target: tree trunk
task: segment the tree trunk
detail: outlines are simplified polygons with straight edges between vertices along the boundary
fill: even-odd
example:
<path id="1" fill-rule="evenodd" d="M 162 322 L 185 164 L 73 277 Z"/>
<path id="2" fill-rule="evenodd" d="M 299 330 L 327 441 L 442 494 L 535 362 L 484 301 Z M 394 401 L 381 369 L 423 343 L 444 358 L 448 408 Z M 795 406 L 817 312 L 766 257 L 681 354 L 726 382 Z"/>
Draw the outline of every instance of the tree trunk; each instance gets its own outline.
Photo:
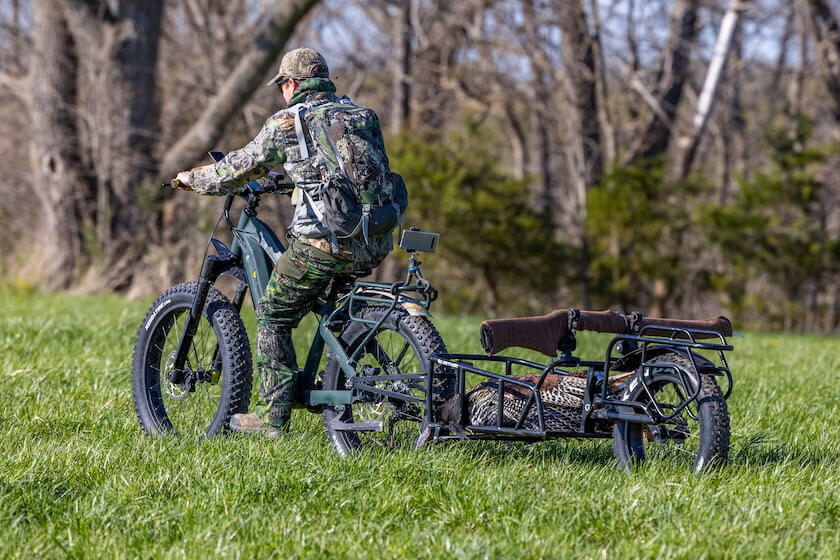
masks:
<path id="1" fill-rule="evenodd" d="M 800 24 L 799 43 L 799 64 L 796 69 L 788 91 L 790 114 L 794 116 L 794 120 L 800 116 L 802 112 L 802 106 L 804 95 L 804 89 L 806 75 L 810 69 L 809 52 L 809 45 L 807 29 L 809 27 L 807 11 L 807 7 L 801 4 L 796 4 L 799 8 L 797 15 Z M 793 122 L 791 128 L 796 126 Z"/>
<path id="2" fill-rule="evenodd" d="M 488 316 L 493 317 L 497 317 L 499 308 L 498 283 L 494 273 L 490 267 L 485 265 L 483 268 L 483 274 L 487 289 L 486 308 Z"/>
<path id="3" fill-rule="evenodd" d="M 729 57 L 733 42 L 733 38 L 739 25 L 740 16 L 745 7 L 739 0 L 730 0 L 728 9 L 722 20 L 714 51 L 698 101 L 697 110 L 693 121 L 691 133 L 680 138 L 679 147 L 674 173 L 674 179 L 681 180 L 687 176 L 695 159 L 698 148 L 712 112 L 717 95 L 717 91 Z"/>
<path id="4" fill-rule="evenodd" d="M 530 156 L 526 134 L 512 101 L 508 99 L 503 102 L 503 110 L 511 131 L 511 144 L 513 151 L 514 167 L 514 177 L 518 179 L 523 179 L 529 173 L 530 165 Z"/>
<path id="5" fill-rule="evenodd" d="M 208 102 L 206 110 L 191 128 L 166 152 L 159 170 L 161 176 L 168 177 L 173 176 L 203 158 L 206 152 L 214 147 L 224 133 L 226 125 L 230 119 L 251 97 L 277 59 L 300 20 L 317 4 L 318 0 L 288 0 L 277 3 L 263 31 L 255 37 L 250 47 L 242 56 L 239 63 L 229 77 L 220 87 L 217 94 Z"/>
<path id="6" fill-rule="evenodd" d="M 780 102 L 784 102 L 784 96 L 777 94 L 782 91 L 782 79 L 787 69 L 789 44 L 795 28 L 797 10 L 795 4 L 792 2 L 788 8 L 787 15 L 783 32 L 779 42 L 779 49 L 769 89 L 771 97 L 770 102 L 769 118 L 773 118 L 777 114 Z"/>
<path id="7" fill-rule="evenodd" d="M 35 190 L 42 204 L 44 221 L 40 228 L 44 276 L 48 288 L 66 287 L 84 261 L 85 251 L 81 230 L 83 214 L 81 204 L 86 186 L 79 173 L 79 135 L 72 112 L 77 97 L 76 76 L 77 65 L 76 48 L 61 11 L 57 9 L 54 1 L 39 0 L 34 4 L 33 33 L 34 42 L 30 68 L 29 84 L 30 94 L 29 104 L 32 122 L 32 140 L 31 153 L 34 176 Z"/>
<path id="8" fill-rule="evenodd" d="M 581 296 L 583 307 L 590 307 L 588 281 L 589 251 L 585 228 L 587 195 L 588 190 L 598 183 L 603 173 L 603 162 L 598 100 L 598 74 L 595 56 L 599 46 L 590 34 L 582 0 L 564 0 L 556 4 L 562 36 L 562 50 L 570 91 L 569 97 L 574 107 L 576 133 L 573 154 L 577 200 L 577 211 L 581 253 L 579 268 L 579 280 L 581 284 Z"/>
<path id="9" fill-rule="evenodd" d="M 729 108 L 729 121 L 731 125 L 735 161 L 732 169 L 733 173 L 728 175 L 729 186 L 734 188 L 736 176 L 744 180 L 749 180 L 750 152 L 747 136 L 747 123 L 742 100 L 742 76 L 744 71 L 743 62 L 743 23 L 736 30 L 733 40 L 732 57 L 729 67 L 727 80 L 731 85 Z"/>
<path id="10" fill-rule="evenodd" d="M 562 35 L 562 50 L 569 83 L 571 88 L 570 97 L 575 110 L 577 132 L 576 136 L 581 144 L 579 150 L 583 160 L 578 162 L 579 179 L 583 182 L 578 187 L 579 203 L 585 205 L 585 191 L 597 182 L 603 172 L 598 106 L 597 77 L 594 42 L 590 34 L 585 12 L 581 0 L 565 0 L 557 3 L 557 8 Z"/>
<path id="11" fill-rule="evenodd" d="M 529 58 L 532 66 L 534 91 L 530 98 L 536 138 L 538 155 L 536 163 L 541 182 L 538 197 L 538 205 L 542 211 L 555 213 L 553 192 L 556 187 L 553 172 L 553 161 L 551 148 L 553 144 L 549 123 L 554 112 L 555 87 L 551 80 L 553 74 L 551 65 L 542 47 L 542 42 L 537 33 L 538 21 L 532 0 L 524 0 L 523 5 L 524 21 L 530 53 Z M 547 235 L 554 235 L 551 230 Z"/>
<path id="12" fill-rule="evenodd" d="M 82 65 L 86 94 L 79 99 L 78 114 L 89 123 L 86 143 L 90 151 L 90 160 L 95 173 L 97 238 L 104 256 L 91 279 L 90 288 L 124 289 L 131 283 L 135 264 L 141 259 L 150 232 L 155 232 L 159 217 L 153 209 L 140 210 L 138 201 L 144 188 L 148 189 L 158 166 L 154 152 L 159 125 L 156 91 L 156 74 L 162 0 L 123 0 L 106 9 L 95 0 L 64 0 L 74 39 L 84 53 Z"/>
<path id="13" fill-rule="evenodd" d="M 808 11 L 808 19 L 814 39 L 814 48 L 822 75 L 823 74 L 825 83 L 834 105 L 834 121 L 840 123 L 840 28 L 837 17 L 825 0 L 804 0 Z"/>
<path id="14" fill-rule="evenodd" d="M 628 164 L 638 157 L 650 158 L 663 154 L 668 150 L 675 118 L 679 104 L 682 98 L 683 89 L 690 76 L 690 57 L 697 39 L 697 14 L 699 7 L 699 0 L 675 0 L 673 9 L 668 42 L 665 47 L 655 89 L 653 93 L 660 111 L 654 111 L 647 126 L 623 162 Z"/>
<path id="15" fill-rule="evenodd" d="M 394 42 L 393 73 L 391 119 L 390 128 L 392 134 L 397 135 L 405 128 L 410 127 L 411 93 L 411 50 L 412 24 L 411 20 L 412 8 L 412 0 L 403 0 L 397 11 L 397 15 L 394 27 Z"/>
<path id="16" fill-rule="evenodd" d="M 607 78 L 606 62 L 603 51 L 603 47 L 601 39 L 602 33 L 597 0 L 590 0 L 590 9 L 593 15 L 593 22 L 594 34 L 591 39 L 594 51 L 597 91 L 597 107 L 602 135 L 603 155 L 601 159 L 608 164 L 615 163 L 617 150 L 617 142 L 615 126 L 609 104 L 609 90 Z"/>
<path id="17" fill-rule="evenodd" d="M 541 178 L 541 183 L 538 196 L 538 205 L 541 211 L 548 212 L 554 214 L 555 209 L 554 204 L 553 187 L 555 181 L 553 171 L 551 149 L 552 142 L 549 128 L 544 114 L 540 109 L 535 107 L 533 112 L 533 116 L 536 126 L 536 135 L 538 146 L 538 172 Z M 553 231 L 546 234 L 552 235 Z"/>

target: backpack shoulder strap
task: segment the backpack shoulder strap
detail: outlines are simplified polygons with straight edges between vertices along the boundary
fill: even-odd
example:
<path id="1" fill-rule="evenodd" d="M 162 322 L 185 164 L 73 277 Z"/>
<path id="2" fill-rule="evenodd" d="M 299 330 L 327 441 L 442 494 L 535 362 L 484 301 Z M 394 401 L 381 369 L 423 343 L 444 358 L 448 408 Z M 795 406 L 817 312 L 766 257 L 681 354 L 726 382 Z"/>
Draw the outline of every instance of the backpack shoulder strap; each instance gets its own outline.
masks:
<path id="1" fill-rule="evenodd" d="M 309 153 L 302 125 L 301 113 L 308 109 L 308 104 L 300 103 L 288 109 L 294 114 L 295 130 L 302 159 L 306 159 L 309 158 Z"/>
<path id="2" fill-rule="evenodd" d="M 305 135 L 302 124 L 303 114 L 308 110 L 314 106 L 325 103 L 322 101 L 313 101 L 315 102 L 304 103 L 300 103 L 286 109 L 284 110 L 294 115 L 295 129 L 296 137 L 298 141 L 300 151 L 302 159 L 306 159 L 310 156 L 306 141 Z"/>

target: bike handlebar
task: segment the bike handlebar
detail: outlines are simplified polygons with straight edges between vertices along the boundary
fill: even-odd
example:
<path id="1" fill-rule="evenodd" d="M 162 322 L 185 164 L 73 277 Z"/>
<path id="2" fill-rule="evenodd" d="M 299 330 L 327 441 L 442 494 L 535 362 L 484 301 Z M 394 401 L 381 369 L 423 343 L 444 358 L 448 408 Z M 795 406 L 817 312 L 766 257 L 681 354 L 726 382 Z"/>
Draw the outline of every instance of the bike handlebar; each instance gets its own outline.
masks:
<path id="1" fill-rule="evenodd" d="M 176 178 L 173 178 L 170 182 L 161 184 L 163 188 L 180 189 L 189 189 L 189 187 L 180 181 Z"/>

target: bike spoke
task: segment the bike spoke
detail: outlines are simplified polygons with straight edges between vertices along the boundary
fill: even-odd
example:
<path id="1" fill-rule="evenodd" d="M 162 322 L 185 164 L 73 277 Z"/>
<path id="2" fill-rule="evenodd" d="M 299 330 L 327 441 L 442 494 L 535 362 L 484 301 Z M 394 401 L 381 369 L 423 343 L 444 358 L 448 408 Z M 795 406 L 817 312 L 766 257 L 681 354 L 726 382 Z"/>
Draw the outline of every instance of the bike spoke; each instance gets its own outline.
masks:
<path id="1" fill-rule="evenodd" d="M 398 368 L 406 354 L 408 349 L 409 349 L 409 345 L 408 342 L 405 342 L 402 349 L 399 354 L 397 358 L 394 362 L 394 363 Z"/>
<path id="2" fill-rule="evenodd" d="M 378 364 L 384 369 L 388 372 L 388 367 L 393 363 L 388 356 L 387 352 L 383 349 L 381 344 L 375 336 L 368 344 L 373 346 L 373 351 L 372 349 L 371 355 Z"/>

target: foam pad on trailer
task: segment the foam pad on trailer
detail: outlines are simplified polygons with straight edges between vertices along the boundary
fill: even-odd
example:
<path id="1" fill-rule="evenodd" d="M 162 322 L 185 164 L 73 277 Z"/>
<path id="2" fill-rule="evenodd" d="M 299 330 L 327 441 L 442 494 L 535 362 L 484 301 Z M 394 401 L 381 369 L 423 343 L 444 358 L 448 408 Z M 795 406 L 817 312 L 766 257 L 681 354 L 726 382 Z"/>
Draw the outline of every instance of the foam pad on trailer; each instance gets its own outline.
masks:
<path id="1" fill-rule="evenodd" d="M 520 347 L 534 350 L 551 357 L 555 357 L 559 345 L 569 332 L 569 310 L 558 310 L 546 315 L 535 317 L 489 320 L 483 322 L 480 329 L 481 343 L 487 355 L 493 355 L 511 347 Z M 722 316 L 714 319 L 704 320 L 688 320 L 644 318 L 638 323 L 638 329 L 653 324 L 664 329 L 647 328 L 645 335 L 670 335 L 674 332 L 666 329 L 671 328 L 697 329 L 711 331 L 726 336 L 732 336 L 732 328 L 729 320 Z M 581 330 L 628 335 L 631 331 L 625 314 L 608 310 L 599 312 L 580 311 L 577 321 L 577 330 Z M 692 333 L 696 339 L 711 338 L 717 335 L 710 333 Z"/>

